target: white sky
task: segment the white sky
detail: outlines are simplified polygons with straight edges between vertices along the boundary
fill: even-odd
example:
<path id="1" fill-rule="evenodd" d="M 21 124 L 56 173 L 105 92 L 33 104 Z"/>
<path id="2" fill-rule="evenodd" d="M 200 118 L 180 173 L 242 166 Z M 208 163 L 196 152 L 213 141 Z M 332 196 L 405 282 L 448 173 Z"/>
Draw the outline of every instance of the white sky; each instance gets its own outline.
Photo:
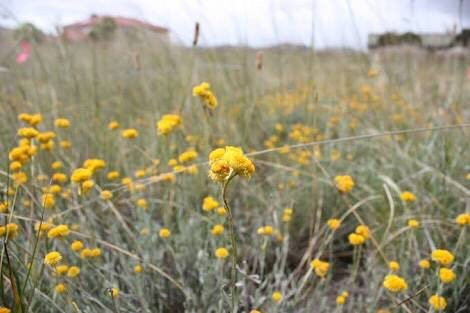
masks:
<path id="1" fill-rule="evenodd" d="M 53 32 L 57 25 L 62 25 L 86 19 L 93 13 L 134 17 L 169 28 L 174 39 L 187 44 L 191 44 L 195 20 L 201 23 L 201 45 L 241 44 L 256 46 L 262 46 L 280 43 L 311 44 L 313 38 L 315 46 L 319 48 L 332 47 L 342 47 L 363 48 L 367 45 L 367 33 L 389 31 L 444 32 L 452 29 L 455 25 L 460 29 L 459 0 L 0 0 L 0 24 L 14 26 L 21 22 L 29 21 L 45 31 Z M 463 26 L 470 27 L 470 0 L 463 0 L 462 21 Z"/>

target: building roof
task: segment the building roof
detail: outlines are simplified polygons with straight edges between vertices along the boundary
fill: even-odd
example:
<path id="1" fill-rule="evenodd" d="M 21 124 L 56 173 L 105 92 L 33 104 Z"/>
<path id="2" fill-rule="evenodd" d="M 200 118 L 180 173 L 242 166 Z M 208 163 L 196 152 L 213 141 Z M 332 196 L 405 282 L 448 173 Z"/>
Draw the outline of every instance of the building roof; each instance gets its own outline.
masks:
<path id="1" fill-rule="evenodd" d="M 64 31 L 65 30 L 73 28 L 82 28 L 91 26 L 95 25 L 99 23 L 106 18 L 110 18 L 114 19 L 117 27 L 126 27 L 145 28 L 157 32 L 163 33 L 167 33 L 169 31 L 166 27 L 157 26 L 141 20 L 133 18 L 117 16 L 110 16 L 106 15 L 100 16 L 96 15 L 92 15 L 86 20 L 85 20 L 63 26 Z"/>

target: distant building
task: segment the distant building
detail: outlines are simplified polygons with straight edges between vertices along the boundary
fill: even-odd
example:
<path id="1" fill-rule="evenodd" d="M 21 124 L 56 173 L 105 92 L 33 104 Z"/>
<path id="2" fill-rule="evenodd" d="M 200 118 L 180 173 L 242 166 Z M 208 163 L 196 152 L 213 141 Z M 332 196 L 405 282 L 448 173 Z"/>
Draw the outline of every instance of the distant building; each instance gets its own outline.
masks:
<path id="1" fill-rule="evenodd" d="M 368 48 L 371 49 L 387 46 L 393 46 L 405 44 L 407 45 L 418 46 L 433 50 L 449 48 L 459 44 L 456 40 L 458 34 L 452 33 L 406 33 L 402 34 L 390 33 L 385 33 L 381 34 L 368 34 Z"/>
<path id="2" fill-rule="evenodd" d="M 65 40 L 73 42 L 83 41 L 88 39 L 91 31 L 102 22 L 106 20 L 112 19 L 116 27 L 116 32 L 126 35 L 133 34 L 139 31 L 155 36 L 159 39 L 167 41 L 169 37 L 169 29 L 159 26 L 158 26 L 133 18 L 114 16 L 105 16 L 91 15 L 89 19 L 71 24 L 63 26 L 62 31 L 62 36 Z"/>

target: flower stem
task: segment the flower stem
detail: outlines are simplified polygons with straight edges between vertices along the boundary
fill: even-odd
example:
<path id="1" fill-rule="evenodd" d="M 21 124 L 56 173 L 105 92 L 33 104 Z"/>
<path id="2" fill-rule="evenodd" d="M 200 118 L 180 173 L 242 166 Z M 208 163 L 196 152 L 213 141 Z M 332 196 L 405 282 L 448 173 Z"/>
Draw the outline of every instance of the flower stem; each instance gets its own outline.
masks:
<path id="1" fill-rule="evenodd" d="M 232 256 L 231 279 L 230 283 L 231 295 L 231 302 L 232 312 L 235 313 L 237 312 L 237 303 L 236 298 L 237 298 L 235 285 L 237 278 L 236 264 L 237 258 L 237 250 L 236 237 L 232 212 L 230 206 L 229 206 L 226 198 L 227 188 L 231 180 L 235 175 L 231 175 L 226 181 L 223 185 L 222 195 L 225 209 L 227 210 L 230 235 L 232 250 Z"/>

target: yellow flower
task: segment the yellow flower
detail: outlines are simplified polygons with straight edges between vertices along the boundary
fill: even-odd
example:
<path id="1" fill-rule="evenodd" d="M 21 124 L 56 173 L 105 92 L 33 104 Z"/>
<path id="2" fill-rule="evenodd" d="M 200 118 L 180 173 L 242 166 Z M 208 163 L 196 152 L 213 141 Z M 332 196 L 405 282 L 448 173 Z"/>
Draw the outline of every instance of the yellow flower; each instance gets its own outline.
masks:
<path id="1" fill-rule="evenodd" d="M 56 170 L 60 169 L 62 166 L 62 162 L 58 161 L 53 161 L 55 162 L 51 163 L 51 169 Z"/>
<path id="2" fill-rule="evenodd" d="M 56 251 L 52 251 L 47 254 L 44 259 L 44 264 L 51 266 L 54 266 L 58 264 L 62 259 L 62 257 L 60 253 Z"/>
<path id="3" fill-rule="evenodd" d="M 69 267 L 66 265 L 60 265 L 55 267 L 54 272 L 57 276 L 59 276 L 63 274 L 67 271 Z"/>
<path id="4" fill-rule="evenodd" d="M 425 269 L 431 268 L 430 267 L 430 262 L 428 260 L 424 259 L 420 260 L 418 264 L 420 268 Z"/>
<path id="5" fill-rule="evenodd" d="M 82 194 L 87 194 L 91 189 L 94 185 L 94 184 L 93 180 L 87 180 L 83 182 L 81 186 L 81 190 Z"/>
<path id="6" fill-rule="evenodd" d="M 334 218 L 327 220 L 327 224 L 330 229 L 334 231 L 339 228 L 339 227 L 341 223 L 342 222 L 338 219 Z"/>
<path id="7" fill-rule="evenodd" d="M 59 173 L 54 173 L 52 176 L 52 181 L 58 183 L 63 183 L 67 181 L 67 175 L 63 174 L 65 173 L 61 173 L 57 172 Z"/>
<path id="8" fill-rule="evenodd" d="M 63 238 L 65 237 L 69 234 L 69 230 L 67 225 L 62 224 L 53 228 L 48 231 L 48 238 L 52 239 L 55 238 Z"/>
<path id="9" fill-rule="evenodd" d="M 51 193 L 46 193 L 42 195 L 42 199 L 41 201 L 44 208 L 50 208 L 54 206 L 55 204 L 55 198 L 53 194 Z"/>
<path id="10" fill-rule="evenodd" d="M 136 129 L 130 128 L 129 129 L 125 129 L 121 132 L 121 136 L 126 139 L 133 139 L 137 137 L 138 135 L 138 131 Z"/>
<path id="11" fill-rule="evenodd" d="M 281 222 L 288 223 L 292 219 L 293 209 L 291 208 L 284 208 L 281 220 L 283 221 Z"/>
<path id="12" fill-rule="evenodd" d="M 312 260 L 310 264 L 311 268 L 315 271 L 315 274 L 319 277 L 324 278 L 326 275 L 328 271 L 329 267 L 329 263 L 327 262 L 322 261 L 317 258 L 317 259 Z"/>
<path id="13" fill-rule="evenodd" d="M 64 293 L 66 291 L 66 287 L 64 283 L 60 283 L 56 285 L 54 289 L 56 293 L 61 294 L 59 293 Z"/>
<path id="14" fill-rule="evenodd" d="M 455 278 L 455 274 L 454 273 L 451 269 L 445 268 L 440 268 L 439 271 L 439 276 L 440 280 L 444 283 L 448 283 L 452 282 Z"/>
<path id="15" fill-rule="evenodd" d="M 278 291 L 274 291 L 271 296 L 272 300 L 276 303 L 278 303 L 282 301 L 282 293 Z"/>
<path id="16" fill-rule="evenodd" d="M 261 311 L 254 309 L 249 312 L 251 313 L 261 313 Z"/>
<path id="17" fill-rule="evenodd" d="M 411 220 L 408 220 L 407 224 L 409 228 L 414 229 L 419 228 L 420 224 L 417 220 L 413 219 L 409 219 Z"/>
<path id="18" fill-rule="evenodd" d="M 215 236 L 221 235 L 224 231 L 224 226 L 220 224 L 217 224 L 213 226 L 211 230 L 211 234 Z"/>
<path id="19" fill-rule="evenodd" d="M 110 180 L 111 181 L 116 179 L 119 178 L 120 175 L 118 171 L 112 171 L 108 172 L 106 176 L 108 180 Z"/>
<path id="20" fill-rule="evenodd" d="M 166 238 L 170 236 L 171 235 L 171 231 L 167 228 L 162 228 L 159 230 L 159 234 L 160 238 Z"/>
<path id="21" fill-rule="evenodd" d="M 97 248 L 93 248 L 92 250 L 91 248 L 91 257 L 95 258 L 101 256 L 101 249 Z"/>
<path id="22" fill-rule="evenodd" d="M 347 175 L 342 176 L 340 175 L 335 177 L 335 184 L 337 189 L 342 193 L 346 193 L 350 192 L 353 188 L 355 184 L 351 176 Z"/>
<path id="23" fill-rule="evenodd" d="M 16 186 L 20 186 L 26 183 L 28 179 L 26 173 L 22 172 L 17 172 L 12 174 L 12 180 L 14 181 L 15 185 Z"/>
<path id="24" fill-rule="evenodd" d="M 388 264 L 388 269 L 389 267 L 390 271 L 395 272 L 399 270 L 400 266 L 398 262 L 394 261 L 390 261 Z"/>
<path id="25" fill-rule="evenodd" d="M 359 235 L 355 233 L 351 233 L 350 235 L 349 233 L 348 239 L 351 245 L 360 245 L 364 243 L 365 239 L 362 235 Z"/>
<path id="26" fill-rule="evenodd" d="M 70 125 L 70 121 L 68 119 L 64 118 L 57 118 L 54 123 L 55 127 L 62 128 L 68 128 Z"/>
<path id="27" fill-rule="evenodd" d="M 17 235 L 18 229 L 18 225 L 14 223 L 9 223 L 5 226 L 0 226 L 0 235 L 1 237 L 5 236 L 10 239 L 12 239 Z"/>
<path id="28" fill-rule="evenodd" d="M 229 256 L 229 253 L 227 249 L 223 247 L 222 247 L 215 249 L 215 256 L 219 259 L 224 259 Z"/>
<path id="29" fill-rule="evenodd" d="M 108 200 L 112 198 L 112 192 L 109 190 L 103 190 L 100 194 L 100 198 L 104 200 Z"/>
<path id="30" fill-rule="evenodd" d="M 66 149 L 70 148 L 72 144 L 71 143 L 69 140 L 63 140 L 59 142 L 59 144 L 61 148 Z"/>
<path id="31" fill-rule="evenodd" d="M 396 293 L 404 290 L 407 289 L 407 284 L 405 280 L 397 275 L 392 274 L 385 276 L 383 283 L 383 287 L 393 293 Z"/>
<path id="32" fill-rule="evenodd" d="M 35 138 L 37 137 L 39 133 L 36 129 L 27 127 L 29 128 L 19 128 L 17 132 L 18 136 L 29 139 Z"/>
<path id="33" fill-rule="evenodd" d="M 53 140 L 56 136 L 56 134 L 55 133 L 51 131 L 46 131 L 48 132 L 43 132 L 38 134 L 37 137 L 36 137 L 39 142 L 43 144 L 47 144 Z"/>
<path id="34" fill-rule="evenodd" d="M 134 273 L 140 273 L 142 272 L 142 268 L 141 265 L 135 265 L 133 269 Z"/>
<path id="35" fill-rule="evenodd" d="M 345 303 L 346 299 L 344 296 L 340 295 L 336 297 L 336 303 L 337 305 L 341 305 Z"/>
<path id="36" fill-rule="evenodd" d="M 203 201 L 202 205 L 203 211 L 208 212 L 219 206 L 219 204 L 213 197 L 209 196 L 208 196 L 204 198 Z"/>
<path id="37" fill-rule="evenodd" d="M 108 129 L 113 130 L 117 130 L 115 129 L 119 128 L 119 123 L 116 121 L 111 121 L 110 123 L 109 121 L 108 128 Z"/>
<path id="38" fill-rule="evenodd" d="M 179 115 L 175 114 L 166 114 L 162 116 L 162 118 L 156 123 L 156 127 L 159 135 L 166 135 L 170 133 L 170 132 L 181 124 L 181 118 Z"/>
<path id="39" fill-rule="evenodd" d="M 445 298 L 440 296 L 437 293 L 429 298 L 428 303 L 432 306 L 435 311 L 440 311 L 445 309 L 447 305 Z"/>
<path id="40" fill-rule="evenodd" d="M 206 82 L 202 82 L 201 84 L 194 87 L 193 88 L 192 93 L 193 91 L 193 96 L 198 96 L 209 109 L 215 109 L 216 106 L 217 108 L 218 103 L 217 99 L 213 93 L 210 89 L 210 84 Z"/>
<path id="41" fill-rule="evenodd" d="M 105 161 L 100 159 L 86 159 L 83 164 L 83 168 L 88 169 L 90 170 L 92 174 L 101 169 L 105 167 L 106 165 Z"/>
<path id="42" fill-rule="evenodd" d="M 402 199 L 405 202 L 412 202 L 416 200 L 416 198 L 414 194 L 408 191 L 405 191 L 400 194 L 401 201 Z"/>
<path id="43" fill-rule="evenodd" d="M 224 207 L 220 207 L 216 209 L 217 214 L 220 216 L 225 216 L 226 214 L 227 213 L 225 208 Z"/>
<path id="44" fill-rule="evenodd" d="M 145 177 L 145 170 L 136 170 L 134 174 L 136 178 L 141 178 Z"/>
<path id="45" fill-rule="evenodd" d="M 0 313 L 11 313 L 11 310 L 5 307 L 0 307 Z"/>
<path id="46" fill-rule="evenodd" d="M 80 271 L 79 267 L 75 266 L 71 266 L 68 270 L 67 272 L 67 276 L 70 278 L 73 278 L 77 276 L 78 274 L 79 276 Z"/>
<path id="47" fill-rule="evenodd" d="M 257 234 L 262 235 L 269 236 L 273 234 L 273 227 L 269 225 L 265 226 L 263 226 L 259 228 L 258 227 Z"/>
<path id="48" fill-rule="evenodd" d="M 461 226 L 465 226 L 470 224 L 470 214 L 468 213 L 462 213 L 457 216 L 455 220 L 456 223 Z"/>
<path id="49" fill-rule="evenodd" d="M 91 170 L 86 168 L 79 168 L 75 170 L 74 170 L 71 176 L 71 181 L 75 183 L 81 183 L 90 179 L 92 175 L 93 174 Z"/>
<path id="50" fill-rule="evenodd" d="M 110 294 L 112 298 L 117 298 L 119 295 L 119 289 L 115 287 L 114 287 L 110 289 Z"/>
<path id="51" fill-rule="evenodd" d="M 189 162 L 195 159 L 198 155 L 198 154 L 194 148 L 189 148 L 178 156 L 178 160 L 180 163 L 184 163 Z"/>
<path id="52" fill-rule="evenodd" d="M 449 250 L 439 249 L 435 249 L 437 250 L 433 250 L 431 256 L 432 260 L 439 263 L 440 265 L 444 266 L 448 266 L 453 262 L 454 258 L 453 254 L 448 251 Z"/>
<path id="53" fill-rule="evenodd" d="M 355 233 L 364 237 L 364 239 L 368 239 L 369 237 L 370 231 L 368 227 L 364 225 L 358 225 L 355 230 Z"/>
<path id="54" fill-rule="evenodd" d="M 142 198 L 141 198 L 136 201 L 136 205 L 140 208 L 146 209 L 148 206 L 146 199 Z"/>
<path id="55" fill-rule="evenodd" d="M 11 162 L 9 167 L 11 171 L 16 171 L 20 169 L 21 169 L 22 165 L 22 163 L 18 161 L 15 161 Z"/>
<path id="56" fill-rule="evenodd" d="M 72 242 L 70 246 L 71 250 L 75 251 L 76 252 L 80 251 L 83 247 L 83 243 L 81 241 L 77 240 L 76 240 Z"/>
<path id="57" fill-rule="evenodd" d="M 231 146 L 227 146 L 224 148 L 219 148 L 212 151 L 209 155 L 209 164 L 210 168 L 209 173 L 209 177 L 215 181 L 223 182 L 224 180 L 228 179 L 230 175 L 239 175 L 248 179 L 255 170 L 255 167 L 251 160 L 245 156 L 241 148 Z"/>

